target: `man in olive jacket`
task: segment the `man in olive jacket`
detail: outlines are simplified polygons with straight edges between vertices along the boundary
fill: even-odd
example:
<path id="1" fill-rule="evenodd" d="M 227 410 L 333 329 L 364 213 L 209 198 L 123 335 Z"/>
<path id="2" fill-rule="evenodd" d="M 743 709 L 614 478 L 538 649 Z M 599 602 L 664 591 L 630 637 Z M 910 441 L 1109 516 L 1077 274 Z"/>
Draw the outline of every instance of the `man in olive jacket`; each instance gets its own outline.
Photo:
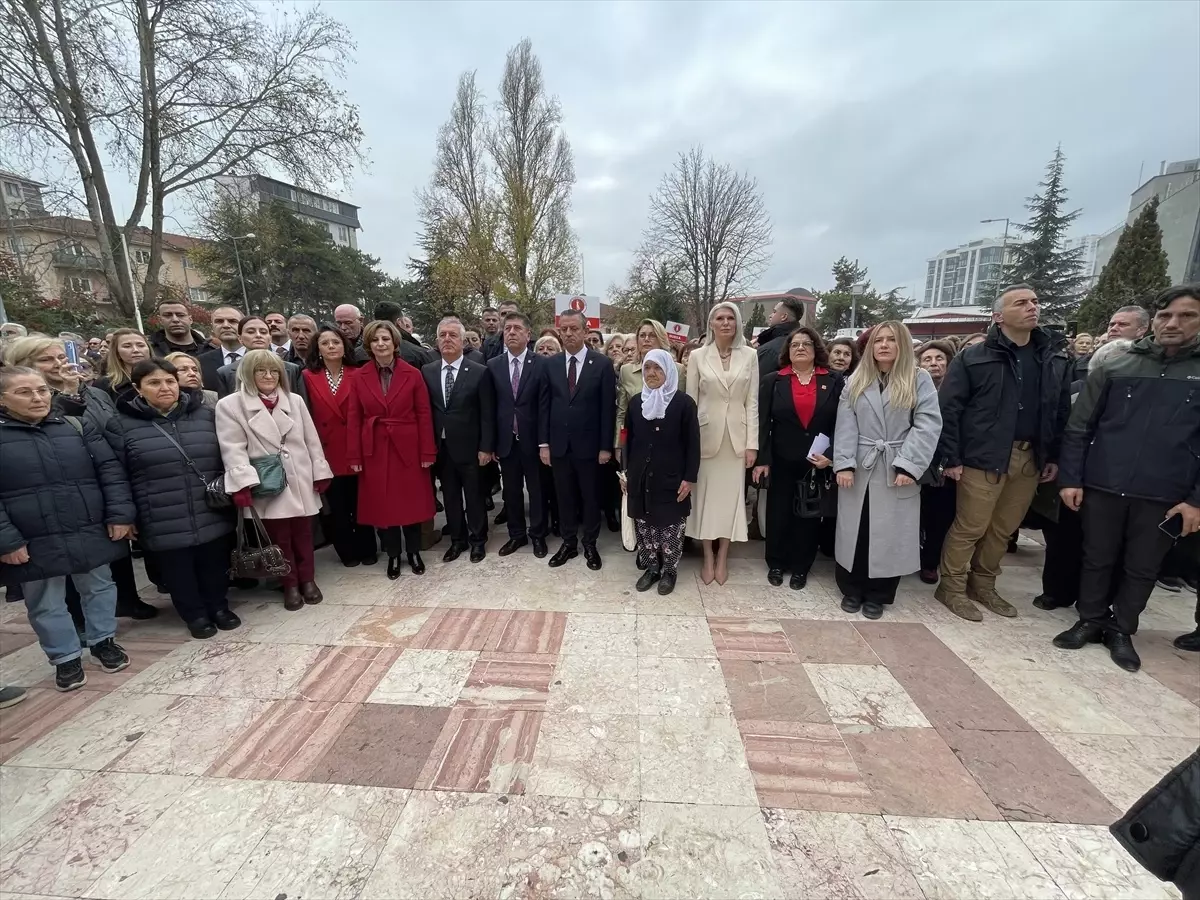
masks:
<path id="1" fill-rule="evenodd" d="M 1064 437 L 1059 477 L 1060 495 L 1066 507 L 1081 512 L 1084 540 L 1077 625 L 1053 639 L 1059 648 L 1074 649 L 1104 639 L 1115 663 L 1128 671 L 1137 671 L 1141 662 L 1131 639 L 1154 586 L 1159 567 L 1174 540 L 1158 526 L 1174 518 L 1182 537 L 1200 529 L 1200 284 L 1171 287 L 1156 298 L 1152 337 L 1139 340 L 1129 351 L 1092 372 L 1073 409 Z"/>

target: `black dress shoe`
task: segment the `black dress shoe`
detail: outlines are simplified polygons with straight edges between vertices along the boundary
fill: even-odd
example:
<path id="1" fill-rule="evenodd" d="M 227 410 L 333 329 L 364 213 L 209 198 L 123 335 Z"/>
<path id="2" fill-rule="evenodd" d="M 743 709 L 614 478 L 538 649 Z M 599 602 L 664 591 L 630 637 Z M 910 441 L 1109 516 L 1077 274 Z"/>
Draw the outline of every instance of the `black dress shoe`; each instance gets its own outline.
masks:
<path id="1" fill-rule="evenodd" d="M 606 520 L 607 526 L 610 532 L 619 532 L 621 529 L 620 517 L 613 513 L 606 513 Z"/>
<path id="2" fill-rule="evenodd" d="M 483 560 L 486 555 L 486 551 L 484 545 L 475 545 L 470 548 L 470 556 L 469 558 L 471 563 L 477 563 Z"/>
<path id="3" fill-rule="evenodd" d="M 560 567 L 571 559 L 576 558 L 579 554 L 577 546 L 564 543 L 559 549 L 551 558 L 549 562 L 549 567 Z"/>
<path id="4" fill-rule="evenodd" d="M 768 571 L 767 580 L 773 586 L 781 586 L 783 582 L 783 572 L 781 569 L 773 568 Z"/>
<path id="5" fill-rule="evenodd" d="M 454 543 L 453 542 L 443 556 L 443 562 L 452 562 L 458 559 L 467 547 L 467 546 Z"/>
<path id="6" fill-rule="evenodd" d="M 1104 631 L 1102 626 L 1093 622 L 1080 620 L 1069 629 L 1057 635 L 1052 641 L 1055 646 L 1061 649 L 1068 649 L 1075 650 L 1083 648 L 1087 643 L 1098 643 L 1103 639 Z"/>
<path id="7" fill-rule="evenodd" d="M 366 557 L 362 560 L 362 564 L 368 566 L 372 566 L 378 563 L 378 554 L 373 554 Z"/>
<path id="8" fill-rule="evenodd" d="M 648 591 L 656 583 L 660 580 L 661 572 L 657 566 L 652 566 L 646 569 L 635 585 L 637 591 L 642 592 Z"/>
<path id="9" fill-rule="evenodd" d="M 499 514 L 495 517 L 494 522 L 495 525 L 503 525 L 507 523 L 508 519 L 506 508 L 501 510 Z"/>
<path id="10" fill-rule="evenodd" d="M 851 613 L 857 613 L 861 610 L 863 603 L 861 599 L 855 598 L 848 596 L 843 596 L 841 603 L 841 608 L 844 612 Z"/>
<path id="11" fill-rule="evenodd" d="M 883 608 L 882 604 L 869 601 L 863 601 L 861 609 L 862 614 L 866 619 L 877 620 L 883 616 Z"/>
<path id="12" fill-rule="evenodd" d="M 1117 632 L 1110 631 L 1105 634 L 1104 641 L 1109 650 L 1111 659 L 1122 669 L 1129 672 L 1138 672 L 1141 666 L 1141 661 L 1130 636 Z"/>
<path id="13" fill-rule="evenodd" d="M 209 618 L 201 618 L 187 623 L 188 630 L 193 638 L 202 640 L 211 638 L 217 634 L 217 628 Z"/>
<path id="14" fill-rule="evenodd" d="M 348 568 L 353 567 L 357 567 L 362 564 L 360 560 L 351 559 L 349 560 L 342 560 L 342 565 Z"/>
<path id="15" fill-rule="evenodd" d="M 419 552 L 408 553 L 407 560 L 414 575 L 421 575 L 425 573 L 426 569 Z"/>
<path id="16" fill-rule="evenodd" d="M 218 629 L 227 631 L 237 629 L 242 623 L 238 616 L 228 609 L 223 609 L 212 614 L 212 620 Z"/>
<path id="17" fill-rule="evenodd" d="M 386 574 L 388 579 L 395 580 L 399 578 L 401 573 L 401 565 L 399 557 L 389 556 L 387 566 Z"/>
<path id="18" fill-rule="evenodd" d="M 799 591 L 805 588 L 807 581 L 807 573 L 793 573 L 790 578 L 789 583 L 789 588 L 792 590 Z"/>
<path id="19" fill-rule="evenodd" d="M 543 538 L 535 538 L 532 539 L 533 553 L 536 558 L 544 558 L 548 553 L 548 548 L 546 542 Z"/>
<path id="20" fill-rule="evenodd" d="M 1032 602 L 1035 607 L 1046 611 L 1075 606 L 1073 602 L 1063 602 L 1058 600 L 1052 596 L 1047 594 L 1040 594 Z"/>
<path id="21" fill-rule="evenodd" d="M 676 584 L 677 574 L 676 570 L 669 570 L 663 572 L 659 581 L 657 591 L 661 595 L 666 595 L 671 593 L 674 589 Z"/>
<path id="22" fill-rule="evenodd" d="M 499 549 L 498 554 L 501 557 L 505 557 L 514 553 L 519 549 L 528 543 L 528 538 L 511 538 Z"/>
<path id="23" fill-rule="evenodd" d="M 1174 639 L 1173 646 L 1181 650 L 1189 652 L 1200 652 L 1200 626 L 1195 631 L 1180 636 Z"/>
<path id="24" fill-rule="evenodd" d="M 583 551 L 588 569 L 595 571 L 602 569 L 602 561 L 600 556 L 596 547 L 592 546 L 585 546 Z"/>

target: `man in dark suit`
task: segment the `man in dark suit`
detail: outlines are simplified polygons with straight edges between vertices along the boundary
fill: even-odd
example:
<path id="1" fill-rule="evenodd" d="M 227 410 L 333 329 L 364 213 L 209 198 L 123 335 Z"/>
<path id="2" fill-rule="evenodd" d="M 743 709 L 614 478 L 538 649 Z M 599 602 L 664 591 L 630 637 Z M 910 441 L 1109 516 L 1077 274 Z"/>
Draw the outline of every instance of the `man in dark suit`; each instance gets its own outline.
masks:
<path id="1" fill-rule="evenodd" d="M 599 469 L 611 459 L 614 436 L 616 405 L 616 379 L 612 364 L 604 355 L 586 347 L 587 322 L 581 311 L 569 310 L 560 315 L 558 325 L 565 353 L 548 359 L 550 407 L 549 447 L 541 450 L 542 461 L 551 465 L 558 502 L 563 544 L 550 560 L 550 566 L 559 567 L 578 555 L 578 529 L 582 517 L 582 543 L 588 569 L 599 570 L 602 564 L 596 545 L 600 530 Z"/>
<path id="2" fill-rule="evenodd" d="M 499 550 L 500 557 L 509 555 L 532 540 L 534 556 L 544 558 L 547 554 L 546 538 L 547 526 L 540 479 L 540 450 L 548 447 L 549 421 L 548 362 L 529 349 L 531 321 L 518 311 L 505 316 L 503 327 L 505 351 L 488 362 L 496 397 L 496 452 L 503 475 L 505 513 L 509 539 Z M 527 530 L 524 508 L 524 490 L 529 494 L 529 526 Z"/>
<path id="3" fill-rule="evenodd" d="M 487 527 L 481 468 L 491 461 L 496 441 L 495 393 L 492 381 L 485 365 L 465 358 L 463 354 L 464 326 L 458 318 L 449 317 L 438 323 L 436 340 L 441 359 L 423 366 L 422 371 L 430 395 L 435 439 L 438 447 L 437 472 L 441 483 L 451 545 L 443 557 L 446 562 L 455 561 L 469 545 L 471 563 L 484 559 Z M 464 522 L 464 496 L 466 516 Z"/>
<path id="4" fill-rule="evenodd" d="M 229 306 L 220 306 L 211 312 L 211 336 L 207 347 L 197 356 L 200 364 L 204 389 L 218 391 L 221 386 L 217 372 L 224 366 L 236 363 L 246 351 L 239 338 L 238 331 L 238 324 L 244 316 L 241 311 Z"/>
<path id="5" fill-rule="evenodd" d="M 256 349 L 271 349 L 270 328 L 262 317 L 254 316 L 245 316 L 238 324 L 238 336 L 243 349 L 234 362 L 223 366 L 217 372 L 217 391 L 220 397 L 227 396 L 237 391 L 236 372 L 246 351 Z M 300 397 L 307 403 L 307 391 L 302 375 L 301 367 L 293 363 L 283 362 L 287 372 L 290 392 Z"/>

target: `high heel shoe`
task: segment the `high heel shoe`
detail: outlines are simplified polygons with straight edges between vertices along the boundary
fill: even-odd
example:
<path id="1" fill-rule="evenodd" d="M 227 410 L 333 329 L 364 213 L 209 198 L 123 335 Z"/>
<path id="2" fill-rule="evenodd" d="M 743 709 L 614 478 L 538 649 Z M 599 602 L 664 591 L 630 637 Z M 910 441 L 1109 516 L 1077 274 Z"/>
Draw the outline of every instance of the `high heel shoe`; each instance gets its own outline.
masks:
<path id="1" fill-rule="evenodd" d="M 419 553 L 410 553 L 407 558 L 413 574 L 418 575 L 424 574 L 426 570 L 425 565 Z"/>
<path id="2" fill-rule="evenodd" d="M 400 557 L 389 556 L 386 573 L 388 579 L 395 580 L 399 578 L 401 573 L 400 562 Z"/>

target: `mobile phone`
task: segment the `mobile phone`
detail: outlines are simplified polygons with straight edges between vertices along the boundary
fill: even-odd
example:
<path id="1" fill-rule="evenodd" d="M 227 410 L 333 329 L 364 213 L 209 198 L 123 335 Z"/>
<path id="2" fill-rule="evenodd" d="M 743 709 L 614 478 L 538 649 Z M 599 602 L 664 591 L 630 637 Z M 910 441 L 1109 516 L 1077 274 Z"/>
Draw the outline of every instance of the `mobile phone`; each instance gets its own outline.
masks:
<path id="1" fill-rule="evenodd" d="M 1160 531 L 1176 540 L 1180 539 L 1182 535 L 1183 519 L 1181 514 L 1177 514 L 1166 519 L 1158 526 Z"/>

